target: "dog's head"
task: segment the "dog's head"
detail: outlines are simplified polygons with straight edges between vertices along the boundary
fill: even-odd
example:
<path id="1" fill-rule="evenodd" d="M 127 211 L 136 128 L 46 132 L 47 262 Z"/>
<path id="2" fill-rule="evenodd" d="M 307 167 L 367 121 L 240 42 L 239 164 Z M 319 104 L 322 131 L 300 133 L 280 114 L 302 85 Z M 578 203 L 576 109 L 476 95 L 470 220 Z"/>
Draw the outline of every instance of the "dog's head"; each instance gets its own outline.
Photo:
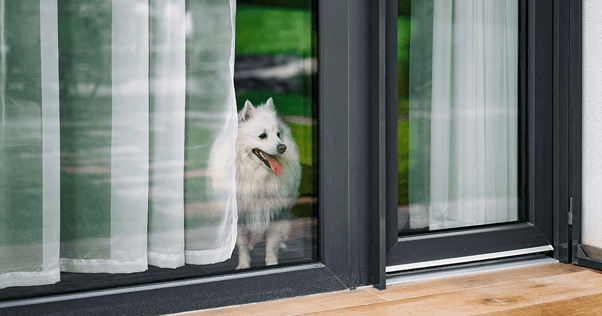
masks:
<path id="1" fill-rule="evenodd" d="M 275 110 L 272 97 L 265 104 L 255 107 L 250 101 L 246 101 L 244 107 L 240 112 L 238 116 L 238 130 L 237 145 L 244 154 L 252 156 L 255 162 L 263 165 L 279 176 L 282 171 L 282 166 L 279 159 L 286 159 L 287 151 L 291 146 L 295 146 L 290 129 L 278 116 Z"/>

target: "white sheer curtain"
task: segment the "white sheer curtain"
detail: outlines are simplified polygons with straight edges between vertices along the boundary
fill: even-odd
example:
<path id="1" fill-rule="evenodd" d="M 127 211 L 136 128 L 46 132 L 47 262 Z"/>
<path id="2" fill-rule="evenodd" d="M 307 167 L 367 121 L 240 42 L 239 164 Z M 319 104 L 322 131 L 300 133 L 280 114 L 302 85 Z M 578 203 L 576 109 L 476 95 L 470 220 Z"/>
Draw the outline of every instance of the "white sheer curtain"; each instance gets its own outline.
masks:
<path id="1" fill-rule="evenodd" d="M 518 52 L 518 2 L 514 0 L 422 0 L 412 4 L 412 23 L 422 27 L 412 39 L 410 57 L 410 124 L 419 125 L 419 135 L 409 136 L 419 138 L 421 146 L 429 148 L 416 151 L 416 159 L 422 161 L 410 173 L 410 214 L 417 217 L 412 228 L 428 226 L 430 230 L 517 220 L 517 92 Z M 421 64 L 413 65 L 414 59 Z M 427 218 L 428 222 L 418 220 Z"/>
<path id="2" fill-rule="evenodd" d="M 0 155 L 0 287 L 46 284 L 60 281 L 59 271 L 125 273 L 145 271 L 149 264 L 173 269 L 186 264 L 209 264 L 228 260 L 235 246 L 237 218 L 233 156 L 237 125 L 233 78 L 235 1 L 135 0 L 80 1 L 64 6 L 58 0 L 0 1 L 1 74 L 0 79 L 1 114 Z M 218 165 L 210 161 L 217 151 L 222 159 Z M 69 19 L 59 17 L 71 14 Z"/>

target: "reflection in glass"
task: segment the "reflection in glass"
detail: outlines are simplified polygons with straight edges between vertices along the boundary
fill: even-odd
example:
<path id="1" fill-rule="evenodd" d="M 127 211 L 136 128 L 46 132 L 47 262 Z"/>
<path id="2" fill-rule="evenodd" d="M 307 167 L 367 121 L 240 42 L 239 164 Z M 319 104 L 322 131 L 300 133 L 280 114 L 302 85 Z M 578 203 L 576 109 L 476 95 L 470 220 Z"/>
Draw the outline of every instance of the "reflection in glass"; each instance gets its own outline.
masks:
<path id="1" fill-rule="evenodd" d="M 247 249 L 251 267 L 263 266 L 270 261 L 268 253 L 275 249 L 278 263 L 282 263 L 317 260 L 317 194 L 315 128 L 313 95 L 314 89 L 312 82 L 316 75 L 317 66 L 312 26 L 312 13 L 309 2 L 288 2 L 274 1 L 272 5 L 256 5 L 254 1 L 237 1 L 237 23 L 236 56 L 234 79 L 236 91 L 238 110 L 242 112 L 247 100 L 256 108 L 271 98 L 278 118 L 277 130 L 281 133 L 280 137 L 270 133 L 274 118 L 270 115 L 239 123 L 239 129 L 247 131 L 251 128 L 258 128 L 249 141 L 261 148 L 277 137 L 288 146 L 279 161 L 283 170 L 278 176 L 263 163 L 252 173 L 265 174 L 266 180 L 278 178 L 281 187 L 275 194 L 278 199 L 289 197 L 296 189 L 284 189 L 289 184 L 298 188 L 299 195 L 291 203 L 290 213 L 286 208 L 270 211 L 272 217 L 270 227 L 266 230 L 249 227 L 248 219 L 259 216 L 255 210 L 246 209 L 239 213 L 239 233 L 245 239 L 242 243 L 252 245 Z M 265 195 L 257 201 L 258 209 L 270 205 L 270 197 Z M 299 167 L 286 164 L 285 155 L 298 162 Z M 293 170 L 295 180 L 284 180 L 289 170 Z M 248 190 L 238 187 L 239 197 L 250 194 Z M 255 143 L 265 129 L 266 138 Z M 240 252 L 240 247 L 236 247 L 235 256 Z M 259 160 L 254 154 L 250 156 L 254 159 Z M 238 173 L 250 177 L 247 173 Z"/>
<path id="2" fill-rule="evenodd" d="M 399 22 L 400 104 L 398 129 L 399 137 L 400 217 L 399 230 L 403 233 L 415 231 L 432 230 L 517 221 L 517 146 L 518 2 L 514 0 L 500 1 L 483 0 L 459 1 L 416 0 L 412 1 L 401 1 Z"/>

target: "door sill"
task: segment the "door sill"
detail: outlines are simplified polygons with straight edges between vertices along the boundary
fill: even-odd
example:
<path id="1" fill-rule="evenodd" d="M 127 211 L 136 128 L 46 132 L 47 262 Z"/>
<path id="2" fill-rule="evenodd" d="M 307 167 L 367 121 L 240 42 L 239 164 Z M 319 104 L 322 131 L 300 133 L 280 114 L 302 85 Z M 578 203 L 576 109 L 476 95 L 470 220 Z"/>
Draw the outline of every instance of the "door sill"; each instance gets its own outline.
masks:
<path id="1" fill-rule="evenodd" d="M 531 254 L 551 251 L 555 249 L 550 245 L 543 246 L 507 251 L 460 257 L 457 257 L 445 259 L 403 264 L 386 267 L 386 272 L 388 273 L 408 270 L 412 270 L 432 267 L 450 265 L 477 261 L 481 261 L 493 259 Z"/>
<path id="2" fill-rule="evenodd" d="M 442 278 L 459 276 L 498 271 L 524 267 L 558 263 L 558 260 L 554 259 L 542 254 L 535 254 L 517 258 L 510 258 L 496 259 L 485 262 L 476 262 L 460 264 L 455 266 L 440 267 L 425 270 L 400 272 L 388 275 L 386 281 L 387 286 L 397 284 Z"/>

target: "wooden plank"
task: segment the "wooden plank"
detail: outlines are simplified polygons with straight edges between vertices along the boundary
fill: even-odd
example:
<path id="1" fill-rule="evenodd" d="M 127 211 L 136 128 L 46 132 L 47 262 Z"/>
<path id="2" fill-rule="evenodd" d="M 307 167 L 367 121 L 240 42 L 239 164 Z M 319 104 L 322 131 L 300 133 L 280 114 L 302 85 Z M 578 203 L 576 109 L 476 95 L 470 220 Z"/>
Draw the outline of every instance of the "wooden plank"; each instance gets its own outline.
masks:
<path id="1" fill-rule="evenodd" d="M 567 316 L 581 316 L 602 315 L 602 294 L 595 294 L 597 295 L 583 296 L 570 299 L 540 304 L 518 308 L 504 310 L 490 313 L 479 314 L 485 316 L 556 316 L 560 315 Z"/>
<path id="2" fill-rule="evenodd" d="M 306 313 L 322 311 L 339 308 L 387 301 L 378 296 L 362 290 L 353 290 L 306 296 L 266 302 L 236 306 L 184 313 L 179 315 L 193 316 L 210 315 L 232 315 L 236 316 L 243 315 L 247 316 L 260 315 L 270 316 L 271 315 L 297 315 Z"/>
<path id="3" fill-rule="evenodd" d="M 367 290 L 376 294 L 388 300 L 394 300 L 442 293 L 492 285 L 513 282 L 527 279 L 531 279 L 572 273 L 584 271 L 588 271 L 589 269 L 568 264 L 556 263 L 558 264 L 551 264 L 496 271 L 456 277 L 452 277 L 428 281 L 411 282 L 403 284 L 388 286 L 386 291 L 382 291 L 372 288 Z"/>
<path id="4" fill-rule="evenodd" d="M 466 315 L 476 315 L 489 312 L 521 307 L 602 293 L 602 275 L 589 271 L 579 272 L 535 279 L 531 279 L 520 281 L 438 294 L 352 307 L 307 314 L 324 316 L 339 315 L 439 315 L 447 316 Z"/>

